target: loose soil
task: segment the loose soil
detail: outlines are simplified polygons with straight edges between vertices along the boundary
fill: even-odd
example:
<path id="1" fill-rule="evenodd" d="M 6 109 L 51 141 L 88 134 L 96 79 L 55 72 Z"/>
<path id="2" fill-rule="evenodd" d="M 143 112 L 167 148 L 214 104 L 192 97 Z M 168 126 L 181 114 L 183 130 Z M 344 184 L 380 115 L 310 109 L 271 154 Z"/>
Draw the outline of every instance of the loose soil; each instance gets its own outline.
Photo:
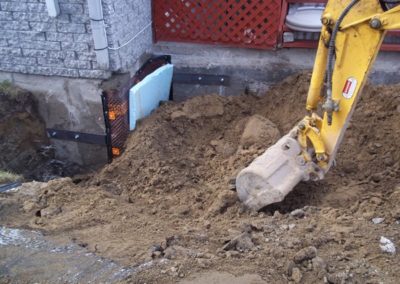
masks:
<path id="1" fill-rule="evenodd" d="M 400 85 L 386 86 L 367 86 L 357 108 L 337 157 L 337 164 L 323 181 L 299 184 L 282 203 L 270 206 L 259 212 L 252 212 L 245 209 L 237 199 L 234 184 L 235 175 L 288 131 L 306 114 L 303 112 L 310 76 L 307 72 L 286 79 L 262 97 L 248 95 L 224 97 L 213 95 L 197 97 L 182 103 L 166 102 L 150 116 L 142 121 L 128 139 L 124 154 L 96 174 L 55 180 L 45 183 L 25 183 L 19 191 L 1 195 L 0 221 L 4 226 L 34 229 L 60 240 L 72 241 L 100 255 L 127 266 L 135 266 L 150 260 L 161 261 L 158 265 L 129 277 L 125 282 L 140 283 L 191 283 L 203 283 L 217 279 L 226 274 L 242 277 L 244 282 L 264 283 L 398 283 L 400 272 L 398 254 L 383 253 L 378 243 L 382 235 L 396 244 L 400 245 Z M 370 221 L 375 217 L 384 218 L 379 224 Z"/>

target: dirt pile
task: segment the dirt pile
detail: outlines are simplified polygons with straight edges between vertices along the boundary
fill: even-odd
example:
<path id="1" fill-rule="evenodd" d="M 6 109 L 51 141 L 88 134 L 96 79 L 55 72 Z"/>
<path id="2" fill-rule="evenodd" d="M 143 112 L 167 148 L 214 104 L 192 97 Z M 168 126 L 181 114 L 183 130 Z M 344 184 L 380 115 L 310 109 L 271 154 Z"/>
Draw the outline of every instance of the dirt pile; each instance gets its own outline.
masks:
<path id="1" fill-rule="evenodd" d="M 303 109 L 310 77 L 308 73 L 289 77 L 262 97 L 249 96 L 225 97 L 210 95 L 195 98 L 183 103 L 166 103 L 139 124 L 136 131 L 129 137 L 125 152 L 122 156 L 93 176 L 83 176 L 52 181 L 46 184 L 29 184 L 17 193 L 3 197 L 0 221 L 9 226 L 25 226 L 42 230 L 55 237 L 68 238 L 95 252 L 127 265 L 136 265 L 147 260 L 163 260 L 156 267 L 131 277 L 132 282 L 176 283 L 180 278 L 190 279 L 196 272 L 220 270 L 238 275 L 247 273 L 260 275 L 267 283 L 313 283 L 376 282 L 395 283 L 400 275 L 398 254 L 383 253 L 378 245 L 381 235 L 399 245 L 400 197 L 400 124 L 400 86 L 380 87 L 367 87 L 356 111 L 337 158 L 337 165 L 322 182 L 300 184 L 281 204 L 266 207 L 262 212 L 247 212 L 238 201 L 234 189 L 234 178 L 238 172 L 260 154 L 304 116 Z M 23 205 L 16 213 L 17 204 Z"/>

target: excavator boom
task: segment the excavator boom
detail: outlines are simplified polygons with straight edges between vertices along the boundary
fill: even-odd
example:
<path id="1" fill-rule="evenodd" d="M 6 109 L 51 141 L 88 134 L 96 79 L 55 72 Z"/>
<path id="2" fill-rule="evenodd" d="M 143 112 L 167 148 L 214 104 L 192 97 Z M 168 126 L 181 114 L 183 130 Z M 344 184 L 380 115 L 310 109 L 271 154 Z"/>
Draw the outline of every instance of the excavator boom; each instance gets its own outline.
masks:
<path id="1" fill-rule="evenodd" d="M 374 62 L 387 31 L 400 28 L 400 5 L 385 11 L 380 2 L 373 0 L 346 0 L 342 1 L 329 0 L 322 16 L 322 29 L 306 104 L 307 115 L 291 131 L 239 173 L 236 180 L 236 186 L 239 198 L 246 205 L 254 210 L 258 210 L 267 205 L 281 201 L 301 181 L 323 179 L 325 175 L 333 164 L 339 147 L 361 93 L 369 72 Z"/>

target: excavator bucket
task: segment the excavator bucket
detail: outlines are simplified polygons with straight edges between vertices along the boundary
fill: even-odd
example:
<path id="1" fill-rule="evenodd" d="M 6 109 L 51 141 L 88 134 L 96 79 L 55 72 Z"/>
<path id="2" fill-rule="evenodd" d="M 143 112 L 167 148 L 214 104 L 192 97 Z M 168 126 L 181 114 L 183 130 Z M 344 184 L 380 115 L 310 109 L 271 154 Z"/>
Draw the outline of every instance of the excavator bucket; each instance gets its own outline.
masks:
<path id="1" fill-rule="evenodd" d="M 236 179 L 236 187 L 239 199 L 249 208 L 254 210 L 258 210 L 270 204 L 282 201 L 285 197 L 300 181 L 309 179 L 309 163 L 306 163 L 301 155 L 301 148 L 298 142 L 295 138 L 295 130 L 292 130 L 289 134 L 284 136 L 279 141 L 260 156 L 255 159 L 251 164 L 240 172 Z"/>

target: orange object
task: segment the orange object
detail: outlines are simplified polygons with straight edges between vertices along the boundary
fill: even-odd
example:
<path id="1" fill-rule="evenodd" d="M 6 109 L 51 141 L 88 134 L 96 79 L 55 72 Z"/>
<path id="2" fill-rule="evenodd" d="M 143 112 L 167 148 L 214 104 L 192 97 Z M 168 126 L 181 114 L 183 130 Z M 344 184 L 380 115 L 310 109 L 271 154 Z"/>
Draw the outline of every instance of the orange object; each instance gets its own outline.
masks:
<path id="1" fill-rule="evenodd" d="M 109 113 L 109 120 L 115 120 L 116 118 L 115 112 L 111 111 Z"/>
<path id="2" fill-rule="evenodd" d="M 115 147 L 114 148 L 113 146 L 112 151 L 113 156 L 119 156 L 121 153 L 120 149 Z"/>

